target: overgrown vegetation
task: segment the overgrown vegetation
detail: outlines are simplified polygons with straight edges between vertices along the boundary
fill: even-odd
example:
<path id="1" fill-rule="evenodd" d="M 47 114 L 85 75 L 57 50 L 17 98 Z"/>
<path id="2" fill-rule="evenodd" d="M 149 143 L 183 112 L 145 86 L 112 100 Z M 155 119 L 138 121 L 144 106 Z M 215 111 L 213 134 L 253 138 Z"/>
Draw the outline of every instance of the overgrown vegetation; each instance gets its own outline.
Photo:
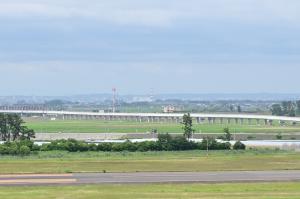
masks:
<path id="1" fill-rule="evenodd" d="M 20 140 L 22 141 L 6 142 L 5 143 L 0 145 L 0 155 L 20 155 L 22 156 L 29 155 L 31 152 L 40 150 L 40 148 L 31 141 L 29 140 Z"/>
<path id="2" fill-rule="evenodd" d="M 271 108 L 272 115 L 281 116 L 288 116 L 292 117 L 299 116 L 300 114 L 300 100 L 294 102 L 292 101 L 284 101 L 280 104 L 273 104 Z"/>
<path id="3" fill-rule="evenodd" d="M 35 133 L 34 130 L 30 129 L 26 126 L 24 126 L 24 122 L 20 116 L 16 114 L 0 114 L 0 140 L 5 142 L 4 143 L 0 145 L 0 154 L 3 155 L 22 155 L 20 156 L 28 155 L 33 151 L 38 150 L 38 147 L 34 145 L 32 141 L 30 141 L 30 139 L 35 137 Z"/>
<path id="4" fill-rule="evenodd" d="M 51 151 L 60 150 L 72 152 L 96 151 L 111 152 L 119 152 L 126 151 L 133 152 L 140 151 L 138 152 L 155 151 L 174 151 L 197 150 L 206 150 L 208 145 L 209 150 L 231 150 L 231 143 L 222 143 L 218 142 L 214 139 L 204 139 L 201 143 L 197 143 L 190 141 L 188 141 L 185 137 L 181 136 L 173 137 L 168 134 L 159 134 L 159 138 L 158 141 L 147 141 L 138 143 L 130 142 L 129 140 L 123 143 L 107 143 L 93 144 L 89 144 L 85 142 L 71 139 L 67 140 L 60 140 L 54 141 L 49 144 L 45 144 L 40 147 L 40 151 Z"/>
<path id="5" fill-rule="evenodd" d="M 190 117 L 190 113 L 186 114 L 183 117 L 183 123 L 182 121 L 183 127 L 182 126 L 184 133 L 184 137 L 189 139 L 189 137 L 190 139 L 195 131 L 193 128 L 193 120 L 191 116 Z"/>
<path id="6" fill-rule="evenodd" d="M 233 145 L 233 149 L 236 150 L 245 150 L 246 149 L 246 145 L 239 141 L 238 141 Z"/>
<path id="7" fill-rule="evenodd" d="M 0 145 L 0 155 L 28 155 L 33 152 L 40 151 L 57 151 L 80 152 L 92 151 L 111 152 L 122 152 L 126 151 L 133 152 L 161 151 L 176 151 L 199 150 L 207 150 L 207 146 L 209 150 L 231 150 L 232 146 L 229 142 L 217 142 L 215 139 L 209 138 L 204 139 L 201 143 L 196 143 L 188 140 L 182 136 L 173 137 L 168 134 L 159 134 L 159 137 L 158 141 L 147 141 L 138 143 L 130 142 L 129 140 L 123 143 L 98 143 L 100 144 L 87 143 L 83 141 L 78 141 L 73 139 L 65 140 L 57 140 L 50 143 L 44 144 L 41 146 L 35 145 L 32 141 L 28 140 L 17 141 L 13 142 L 6 142 Z M 239 150 L 242 148 L 238 148 Z"/>
<path id="8" fill-rule="evenodd" d="M 22 125 L 25 122 L 17 115 L 0 115 L 0 124 L 2 140 L 6 141 L 4 144 L 0 145 L 0 154 L 5 155 L 28 155 L 34 151 L 57 151 L 80 152 L 91 151 L 114 152 L 120 152 L 127 151 L 132 152 L 163 151 L 175 151 L 198 150 L 230 150 L 232 145 L 228 142 L 225 143 L 221 142 L 217 142 L 215 139 L 207 137 L 200 144 L 189 140 L 193 133 L 194 132 L 192 119 L 189 114 L 185 114 L 183 118 L 183 129 L 184 131 L 183 136 L 179 136 L 173 137 L 169 134 L 158 134 L 158 141 L 147 141 L 138 143 L 132 142 L 128 140 L 123 143 L 102 143 L 98 144 L 88 143 L 72 139 L 66 140 L 60 140 L 52 141 L 51 143 L 40 146 L 34 145 L 30 138 L 34 137 L 34 131 Z M 229 141 L 231 135 L 228 128 L 227 129 L 226 140 Z M 156 129 L 154 133 L 158 133 Z"/>

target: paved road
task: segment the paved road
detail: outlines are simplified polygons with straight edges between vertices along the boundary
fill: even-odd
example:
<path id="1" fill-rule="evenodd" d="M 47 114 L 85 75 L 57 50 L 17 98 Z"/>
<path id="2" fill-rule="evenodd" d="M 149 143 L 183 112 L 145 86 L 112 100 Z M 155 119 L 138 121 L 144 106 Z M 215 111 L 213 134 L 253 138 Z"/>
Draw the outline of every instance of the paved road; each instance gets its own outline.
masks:
<path id="1" fill-rule="evenodd" d="M 201 172 L 197 173 L 193 172 L 179 172 L 165 173 L 167 172 L 157 173 L 93 173 L 71 174 L 39 174 L 17 175 L 0 175 L 0 186 L 33 185 L 65 185 L 88 184 L 114 184 L 157 183 L 210 183 L 233 182 L 265 182 L 288 181 L 300 181 L 300 171 L 250 171 L 248 172 Z"/>

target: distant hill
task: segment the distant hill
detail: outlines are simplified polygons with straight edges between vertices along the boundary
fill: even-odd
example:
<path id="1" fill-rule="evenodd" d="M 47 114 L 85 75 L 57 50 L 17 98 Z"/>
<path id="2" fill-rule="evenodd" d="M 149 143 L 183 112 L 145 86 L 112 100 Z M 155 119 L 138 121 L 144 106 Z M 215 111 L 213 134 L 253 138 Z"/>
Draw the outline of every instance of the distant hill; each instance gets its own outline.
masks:
<path id="1" fill-rule="evenodd" d="M 182 94 L 159 94 L 151 96 L 147 95 L 136 95 L 132 94 L 128 95 L 118 95 L 118 99 L 124 101 L 130 102 L 147 100 L 151 99 L 156 100 L 197 100 L 206 101 L 229 100 L 240 100 L 263 101 L 272 101 L 295 100 L 300 100 L 300 94 L 293 93 L 287 94 L 265 93 L 244 93 L 240 94 L 236 93 L 230 94 L 215 93 L 207 94 Z M 82 95 L 60 96 L 0 96 L 0 103 L 3 104 L 29 103 L 43 103 L 47 101 L 54 100 L 60 100 L 72 102 L 91 103 L 108 101 L 112 101 L 112 94 L 105 93 L 103 94 L 86 94 Z"/>

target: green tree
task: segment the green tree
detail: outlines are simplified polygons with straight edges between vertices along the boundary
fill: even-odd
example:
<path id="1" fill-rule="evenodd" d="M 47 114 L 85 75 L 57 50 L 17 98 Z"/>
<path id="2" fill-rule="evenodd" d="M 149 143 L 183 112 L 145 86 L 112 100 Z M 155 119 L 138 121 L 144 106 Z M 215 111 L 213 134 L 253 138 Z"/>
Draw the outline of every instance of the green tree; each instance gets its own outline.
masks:
<path id="1" fill-rule="evenodd" d="M 225 129 L 224 127 L 225 139 L 227 141 L 231 141 L 232 139 L 232 134 L 231 134 L 229 129 L 227 126 Z"/>
<path id="2" fill-rule="evenodd" d="M 193 128 L 193 121 L 191 115 L 190 117 L 190 113 L 186 114 L 183 117 L 183 123 L 182 121 L 183 127 L 182 127 L 184 131 L 184 137 L 188 139 L 192 137 L 192 133 L 193 134 L 195 130 Z"/>
<path id="3" fill-rule="evenodd" d="M 240 105 L 238 105 L 237 110 L 238 108 L 238 113 L 241 113 L 242 111 L 242 109 Z"/>
<path id="4" fill-rule="evenodd" d="M 35 137 L 35 132 L 31 129 L 29 129 L 25 126 L 23 126 L 24 122 L 20 116 L 16 114 L 0 114 L 0 139 L 3 141 L 12 141 L 28 139 L 30 140 L 30 139 Z"/>
<path id="5" fill-rule="evenodd" d="M 19 154 L 23 156 L 28 155 L 29 155 L 31 151 L 29 147 L 24 145 L 22 146 L 21 146 L 19 150 Z"/>
<path id="6" fill-rule="evenodd" d="M 273 104 L 271 108 L 272 115 L 280 116 L 284 115 L 282 108 L 280 104 Z"/>
<path id="7" fill-rule="evenodd" d="M 233 149 L 236 150 L 245 150 L 246 149 L 246 145 L 241 142 L 242 141 L 238 141 L 233 145 Z"/>
<path id="8" fill-rule="evenodd" d="M 284 115 L 293 116 L 291 115 L 295 114 L 295 104 L 291 101 L 283 101 L 282 104 L 283 113 Z"/>
<path id="9" fill-rule="evenodd" d="M 22 126 L 21 129 L 19 139 L 22 140 L 30 140 L 31 138 L 35 138 L 35 133 L 33 129 L 30 129 L 26 126 Z"/>
<path id="10" fill-rule="evenodd" d="M 296 103 L 296 111 L 297 115 L 300 115 L 300 100 L 297 100 Z"/>
<path id="11" fill-rule="evenodd" d="M 1 140 L 4 141 L 9 141 L 7 140 L 9 136 L 7 135 L 9 134 L 8 127 L 7 122 L 8 124 L 8 115 L 6 114 L 0 114 L 0 128 Z"/>
<path id="12" fill-rule="evenodd" d="M 293 106 L 290 111 L 289 109 L 289 111 L 288 116 L 293 117 L 297 116 L 296 115 L 296 111 Z"/>
<path id="13" fill-rule="evenodd" d="M 235 111 L 234 110 L 234 107 L 231 103 L 230 107 L 229 107 L 231 112 Z"/>

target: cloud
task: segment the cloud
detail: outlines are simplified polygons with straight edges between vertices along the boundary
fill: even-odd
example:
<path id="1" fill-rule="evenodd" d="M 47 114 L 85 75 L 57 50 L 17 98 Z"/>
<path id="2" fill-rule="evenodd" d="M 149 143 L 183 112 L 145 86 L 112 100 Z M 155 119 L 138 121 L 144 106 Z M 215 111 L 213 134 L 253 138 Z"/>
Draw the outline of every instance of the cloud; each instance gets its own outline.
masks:
<path id="1" fill-rule="evenodd" d="M 71 0 L 46 0 L 42 1 L 32 0 L 27 0 L 25 4 L 23 0 L 10 0 L 9 3 L 5 0 L 0 0 L 0 17 L 18 18 L 22 21 L 24 17 L 41 17 L 55 19 L 66 19 L 81 18 L 97 20 L 101 22 L 112 23 L 123 25 L 137 25 L 160 26 L 168 26 L 182 21 L 213 20 L 228 20 L 248 22 L 279 22 L 298 23 L 300 19 L 300 2 L 297 0 L 188 0 L 184 1 L 180 0 L 153 0 L 149 1 L 131 0 L 113 0 L 109 1 L 103 0 L 88 0 L 90 1 L 79 0 L 75 1 Z"/>
<path id="2" fill-rule="evenodd" d="M 279 64 L 224 64 L 175 63 L 159 62 L 154 63 L 142 62 L 120 63 L 86 62 L 70 62 L 58 61 L 56 62 L 33 62 L 13 64 L 11 63 L 0 65 L 0 70 L 1 74 L 6 74 L 0 79 L 0 83 L 6 86 L 0 88 L 1 93 L 10 94 L 23 94 L 27 95 L 31 94 L 44 95 L 60 95 L 105 92 L 110 91 L 111 87 L 116 86 L 121 93 L 144 93 L 153 88 L 159 93 L 189 93 L 238 92 L 298 92 L 299 78 L 297 78 L 299 71 L 299 64 L 284 64 L 284 66 Z"/>

